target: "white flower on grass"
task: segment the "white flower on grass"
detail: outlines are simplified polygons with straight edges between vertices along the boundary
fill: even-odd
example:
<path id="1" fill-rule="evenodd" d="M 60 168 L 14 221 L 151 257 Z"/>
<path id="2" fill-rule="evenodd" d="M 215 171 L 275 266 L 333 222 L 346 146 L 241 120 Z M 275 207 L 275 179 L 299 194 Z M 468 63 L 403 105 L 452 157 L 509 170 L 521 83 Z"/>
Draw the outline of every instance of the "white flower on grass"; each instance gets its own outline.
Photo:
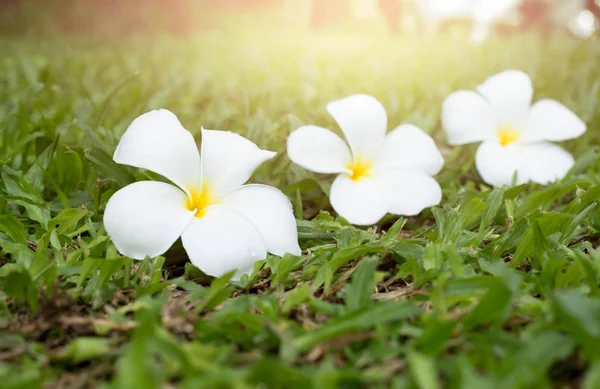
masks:
<path id="1" fill-rule="evenodd" d="M 450 145 L 459 145 L 483 141 L 476 154 L 476 164 L 479 174 L 486 183 L 497 186 L 511 185 L 515 174 L 517 185 L 531 181 L 542 184 L 562 179 L 574 164 L 573 157 L 566 151 L 550 141 L 561 141 L 578 137 L 586 131 L 586 126 L 574 113 L 558 102 L 547 99 L 541 100 L 531 106 L 533 90 L 529 76 L 521 71 L 511 70 L 493 76 L 477 87 L 477 91 L 459 91 L 450 95 L 443 104 L 442 120 Z"/>
<path id="2" fill-rule="evenodd" d="M 387 213 L 409 216 L 418 214 L 425 208 L 439 204 L 442 195 L 440 186 L 431 176 L 437 174 L 442 168 L 444 161 L 432 138 L 415 126 L 408 124 L 401 125 L 387 135 L 387 116 L 384 108 L 379 101 L 369 95 L 354 95 L 328 104 L 327 109 L 339 125 L 347 140 L 348 146 L 339 136 L 324 128 L 313 126 L 304 126 L 293 132 L 288 139 L 288 153 L 292 161 L 306 169 L 319 173 L 340 173 L 331 186 L 330 202 L 337 213 L 355 225 L 368 225 L 376 223 Z"/>
<path id="3" fill-rule="evenodd" d="M 103 224 L 120 253 L 135 259 L 158 256 L 166 252 L 179 237 L 192 263 L 207 274 L 217 277 L 237 269 L 236 276 L 252 271 L 254 262 L 265 258 L 268 252 L 281 256 L 287 253 L 299 255 L 301 251 L 298 245 L 296 224 L 288 198 L 276 188 L 263 185 L 243 185 L 259 165 L 273 157 L 276 153 L 259 149 L 255 144 L 238 134 L 222 131 L 202 130 L 201 154 L 199 153 L 192 135 L 184 129 L 175 115 L 167 110 L 159 110 L 143 114 L 132 123 L 122 137 L 114 155 L 114 160 L 118 163 L 146 169 L 164 176 L 176 185 L 153 181 L 137 182 L 122 188 L 111 197 L 106 207 Z"/>

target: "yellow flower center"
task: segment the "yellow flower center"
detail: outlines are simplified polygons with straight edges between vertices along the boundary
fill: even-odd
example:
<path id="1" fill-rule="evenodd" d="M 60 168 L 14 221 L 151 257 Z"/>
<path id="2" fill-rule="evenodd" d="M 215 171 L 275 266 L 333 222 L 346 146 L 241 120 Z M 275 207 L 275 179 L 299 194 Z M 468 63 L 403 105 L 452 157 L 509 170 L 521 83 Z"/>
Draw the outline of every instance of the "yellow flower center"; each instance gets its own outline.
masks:
<path id="1" fill-rule="evenodd" d="M 497 132 L 497 136 L 500 144 L 505 147 L 519 139 L 520 135 L 519 131 L 516 130 L 508 126 L 504 126 Z"/>
<path id="2" fill-rule="evenodd" d="M 191 211 L 196 210 L 195 217 L 200 218 L 205 215 L 205 211 L 208 206 L 213 205 L 217 203 L 210 189 L 207 185 L 203 185 L 202 189 L 198 191 L 191 191 L 191 192 L 186 203 L 186 208 Z"/>
<path id="3" fill-rule="evenodd" d="M 361 157 L 356 157 L 353 162 L 348 163 L 346 166 L 351 172 L 347 175 L 354 181 L 359 181 L 366 177 L 370 177 L 371 173 L 371 169 L 373 162 L 369 160 L 363 161 Z"/>

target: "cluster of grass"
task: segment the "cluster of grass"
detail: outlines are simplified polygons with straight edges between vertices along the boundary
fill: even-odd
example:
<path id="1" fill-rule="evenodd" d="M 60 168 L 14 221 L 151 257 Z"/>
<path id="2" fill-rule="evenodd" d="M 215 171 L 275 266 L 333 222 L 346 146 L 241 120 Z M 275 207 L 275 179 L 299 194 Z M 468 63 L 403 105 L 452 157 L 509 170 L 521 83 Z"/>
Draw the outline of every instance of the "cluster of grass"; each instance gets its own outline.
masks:
<path id="1" fill-rule="evenodd" d="M 332 388 L 600 388 L 600 252 L 597 248 L 600 225 L 600 181 L 597 143 L 600 139 L 600 46 L 594 41 L 580 42 L 559 35 L 547 40 L 531 35 L 492 39 L 480 48 L 465 46 L 462 39 L 368 34 L 272 34 L 214 30 L 187 37 L 134 37 L 109 42 L 83 38 L 1 41 L 0 78 L 0 383 L 3 388 Z M 250 277 L 231 285 L 226 277 L 212 280 L 189 265 L 179 244 L 162 256 L 138 262 L 119 255 L 102 227 L 102 214 L 109 197 L 122 186 L 140 179 L 162 179 L 150 173 L 114 164 L 110 157 L 127 125 L 140 114 L 157 107 L 172 110 L 199 141 L 200 128 L 233 130 L 280 155 L 260 168 L 251 181 L 273 184 L 289 195 L 295 207 L 303 256 L 268 257 Z M 386 107 L 391 127 L 406 121 L 416 124 L 435 137 L 447 161 L 438 179 L 445 193 L 442 205 L 410 219 L 389 217 L 371 228 L 355 228 L 334 216 L 326 199 L 332 177 L 313 175 L 291 164 L 284 150 L 288 133 L 303 123 L 336 128 L 323 106 L 329 101 L 359 92 L 375 95 Z M 589 132 L 566 145 L 578 162 L 564 181 L 546 186 L 530 185 L 492 189 L 482 184 L 473 166 L 474 147 L 447 148 L 439 125 L 440 103 L 453 90 L 473 87 L 488 76 L 509 68 L 523 69 L 533 77 L 537 97 L 553 97 L 563 102 L 588 122 Z"/>

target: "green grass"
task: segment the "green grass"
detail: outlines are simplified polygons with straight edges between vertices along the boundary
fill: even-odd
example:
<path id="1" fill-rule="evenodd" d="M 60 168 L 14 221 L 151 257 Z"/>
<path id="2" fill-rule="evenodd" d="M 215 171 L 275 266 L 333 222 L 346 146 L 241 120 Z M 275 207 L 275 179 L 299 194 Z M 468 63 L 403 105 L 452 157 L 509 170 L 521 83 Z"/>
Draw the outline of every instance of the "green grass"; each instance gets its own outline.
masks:
<path id="1" fill-rule="evenodd" d="M 381 32 L 364 35 L 334 32 L 304 35 L 212 30 L 185 39 L 162 36 L 115 39 L 110 42 L 84 38 L 1 41 L 0 82 L 0 381 L 3 388 L 331 388 L 600 388 L 600 206 L 599 144 L 600 138 L 600 47 L 598 41 L 581 42 L 558 36 L 545 40 L 532 36 L 493 39 L 481 48 L 467 47 L 457 37 L 391 37 Z M 238 285 L 207 277 L 188 265 L 180 243 L 162 257 L 137 262 L 119 255 L 102 228 L 102 214 L 108 198 L 122 186 L 139 179 L 160 177 L 113 163 L 111 157 L 121 134 L 136 116 L 157 107 L 172 110 L 199 141 L 200 128 L 234 130 L 280 155 L 260 168 L 251 181 L 273 184 L 289 195 L 296 209 L 303 257 L 268 258 Z M 323 107 L 329 101 L 359 92 L 373 94 L 387 107 L 390 128 L 405 121 L 416 124 L 435 137 L 447 163 L 438 178 L 445 194 L 441 205 L 413 218 L 388 217 L 374 228 L 354 228 L 332 214 L 326 194 L 333 177 L 314 175 L 291 164 L 284 151 L 287 134 L 303 123 L 336 128 Z M 454 90 L 473 87 L 492 74 L 510 68 L 522 69 L 533 77 L 537 98 L 550 97 L 562 101 L 586 121 L 589 130 L 582 138 L 565 143 L 578 163 L 564 181 L 547 186 L 529 185 L 491 190 L 480 181 L 473 165 L 475 146 L 448 148 L 439 123 L 441 101 Z"/>

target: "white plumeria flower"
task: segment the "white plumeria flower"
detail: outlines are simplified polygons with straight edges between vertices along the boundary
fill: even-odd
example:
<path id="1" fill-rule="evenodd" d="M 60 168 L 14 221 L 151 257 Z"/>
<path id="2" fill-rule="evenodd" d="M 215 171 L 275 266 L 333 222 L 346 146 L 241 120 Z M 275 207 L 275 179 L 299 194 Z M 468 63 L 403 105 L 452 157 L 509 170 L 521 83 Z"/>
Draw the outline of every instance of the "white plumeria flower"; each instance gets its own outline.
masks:
<path id="1" fill-rule="evenodd" d="M 142 115 L 131 124 L 122 137 L 114 155 L 114 160 L 118 163 L 146 169 L 164 176 L 176 185 L 153 181 L 137 182 L 122 188 L 111 197 L 106 207 L 103 224 L 120 253 L 137 260 L 164 254 L 180 236 L 191 262 L 208 275 L 220 276 L 237 269 L 236 277 L 252 271 L 254 262 L 265 258 L 268 252 L 282 257 L 287 252 L 298 256 L 301 252 L 297 238 L 297 229 L 290 202 L 286 196 L 274 187 L 262 185 L 243 185 L 259 165 L 273 157 L 276 153 L 259 149 L 254 143 L 235 133 L 202 129 L 201 153 L 199 153 L 192 134 L 184 129 L 175 115 L 167 110 L 157 110 Z"/>
<path id="2" fill-rule="evenodd" d="M 477 87 L 477 91 L 459 91 L 450 95 L 443 104 L 442 120 L 450 145 L 459 145 L 483 141 L 476 154 L 476 164 L 479 174 L 486 183 L 496 186 L 511 185 L 515 174 L 517 185 L 531 181 L 542 184 L 562 179 L 575 163 L 570 153 L 550 141 L 562 141 L 578 137 L 586 131 L 586 124 L 566 107 L 556 101 L 548 99 L 541 100 L 531 106 L 533 90 L 529 76 L 521 71 L 511 70 L 493 76 Z"/>
<path id="3" fill-rule="evenodd" d="M 354 95 L 328 104 L 327 109 L 337 122 L 348 141 L 348 146 L 339 136 L 324 128 L 313 126 L 303 126 L 292 133 L 288 139 L 288 153 L 292 161 L 309 170 L 319 173 L 340 173 L 333 183 L 330 194 L 330 202 L 337 213 L 354 225 L 368 225 L 376 223 L 387 213 L 410 216 L 419 214 L 425 208 L 439 204 L 442 196 L 440 185 L 431 176 L 437 174 L 445 163 L 432 138 L 412 124 L 401 125 L 387 135 L 387 116 L 384 108 L 379 101 L 369 95 Z"/>

